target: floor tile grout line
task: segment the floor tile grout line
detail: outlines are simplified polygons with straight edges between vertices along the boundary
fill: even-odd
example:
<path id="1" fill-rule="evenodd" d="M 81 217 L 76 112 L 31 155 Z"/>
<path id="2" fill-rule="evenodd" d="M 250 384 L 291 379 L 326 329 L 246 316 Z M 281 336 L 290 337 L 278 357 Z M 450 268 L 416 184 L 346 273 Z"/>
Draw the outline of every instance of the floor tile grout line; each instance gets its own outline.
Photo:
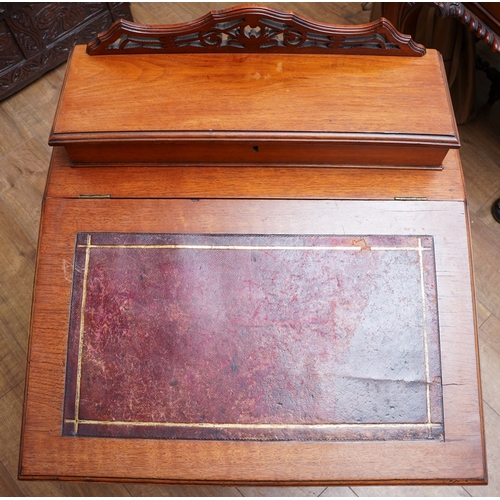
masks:
<path id="1" fill-rule="evenodd" d="M 33 246 L 36 251 L 38 241 L 38 231 L 36 240 L 33 240 L 30 233 L 14 211 L 12 209 L 3 196 L 0 195 L 0 201 L 6 209 L 9 215 L 11 215 L 15 221 L 23 231 L 26 238 Z M 9 234 L 5 235 L 8 239 L 8 241 L 12 242 L 12 239 Z M 39 217 L 37 221 L 37 227 L 39 224 Z"/>
<path id="2" fill-rule="evenodd" d="M 33 137 L 37 137 L 37 135 L 32 128 L 28 125 L 24 119 L 13 107 L 10 103 L 8 99 L 5 103 L 11 110 L 19 119 L 23 125 L 24 125 L 31 135 L 31 137 L 30 137 L 23 142 L 26 142 Z"/>
<path id="3" fill-rule="evenodd" d="M 19 486 L 17 478 L 13 477 L 12 475 L 2 460 L 0 460 L 0 465 L 4 470 L 8 477 L 11 479 L 15 489 L 18 496 L 26 496 Z M 0 494 L 3 498 L 4 494 L 5 493 L 0 491 Z"/>
<path id="4" fill-rule="evenodd" d="M 473 214 L 476 219 L 477 220 L 471 221 L 471 229 L 472 227 L 471 235 L 471 239 L 473 243 L 475 241 L 474 232 L 474 225 L 478 224 L 482 224 L 489 233 L 491 233 L 491 236 L 495 236 L 496 238 L 500 238 L 500 234 L 498 233 L 482 220 L 477 214 Z M 473 260 L 475 260 L 474 255 L 473 253 Z"/>
<path id="5" fill-rule="evenodd" d="M 142 5 L 149 13 L 152 16 L 157 20 L 159 24 L 162 24 L 162 22 L 158 17 L 157 15 L 153 13 L 149 7 L 143 1 Z"/>
<path id="6" fill-rule="evenodd" d="M 33 149 L 40 152 L 40 146 L 47 152 L 50 158 L 52 148 L 46 149 L 43 143 L 38 136 L 33 136 L 12 150 L 6 155 L 0 158 L 0 162 L 4 160 L 9 156 L 17 152 L 21 148 L 25 146 L 29 149 L 28 143 L 35 141 L 39 144 Z M 42 173 L 45 179 L 44 184 L 45 184 L 48 171 L 46 168 L 42 170 L 37 170 L 36 173 Z M 25 176 L 25 178 L 29 184 L 34 185 L 31 182 L 31 176 Z M 43 195 L 43 191 L 40 197 L 40 202 Z"/>
<path id="7" fill-rule="evenodd" d="M 478 332 L 482 327 L 488 320 L 492 315 L 495 316 L 493 312 L 488 309 L 480 300 L 476 298 L 476 305 L 477 306 L 477 304 L 480 303 L 482 307 L 486 309 L 489 313 L 487 317 L 480 322 L 479 323 L 479 319 L 477 316 L 477 310 L 480 308 L 476 307 L 476 311 L 477 326 Z"/>
<path id="8" fill-rule="evenodd" d="M 485 202 L 474 211 L 470 211 L 479 218 L 478 213 L 484 209 L 486 208 L 490 209 L 491 201 L 489 201 L 493 198 L 500 198 L 500 188 L 497 189 L 497 190 L 493 192 L 493 194 L 487 198 Z M 500 172 L 500 162 L 498 165 L 499 169 L 499 174 Z"/>
<path id="9" fill-rule="evenodd" d="M 4 205 L 9 213 L 13 216 L 15 220 L 23 230 L 27 237 L 30 241 L 36 248 L 38 240 L 38 230 L 37 232 L 36 239 L 33 241 L 30 235 L 30 231 L 26 228 L 24 223 L 20 220 L 18 216 L 11 206 L 9 202 L 6 200 L 4 195 L 0 191 L 0 200 Z M 30 137 L 30 138 L 15 148 L 10 150 L 8 154 L 0 158 L 0 162 L 4 161 L 8 156 L 14 153 L 19 149 L 24 146 L 29 142 L 35 139 L 39 144 L 43 146 L 41 142 L 38 137 Z M 39 227 L 39 216 L 37 221 L 36 219 L 36 226 Z M 43 194 L 40 198 L 40 205 L 42 200 Z"/>
<path id="10" fill-rule="evenodd" d="M 134 483 L 120 483 L 123 484 L 124 488 L 129 495 L 129 496 L 134 497 L 134 496 L 130 490 L 129 491 L 129 486 L 133 484 Z"/>
<path id="11" fill-rule="evenodd" d="M 500 419 L 500 412 L 499 412 L 494 408 L 483 398 L 483 403 L 491 409 Z"/>
<path id="12" fill-rule="evenodd" d="M 22 385 L 24 386 L 25 382 L 25 380 L 23 380 L 14 385 L 14 386 L 1 396 L 0 400 L 4 398 L 13 391 L 19 386 Z M 23 392 L 23 400 L 24 398 L 24 390 Z"/>
<path id="13" fill-rule="evenodd" d="M 8 98 L 5 102 L 21 121 L 23 124 L 31 134 L 31 138 L 28 138 L 26 142 L 32 138 L 36 138 L 43 145 L 45 149 L 50 151 L 52 148 L 48 144 L 48 139 L 50 134 L 53 118 L 47 132 L 46 136 L 46 140 L 42 140 L 42 138 L 38 136 L 38 134 L 15 109 L 10 103 Z M 62 77 L 57 92 L 59 95 L 63 84 L 64 76 Z M 50 72 L 55 71 L 63 64 L 54 67 Z"/>
<path id="14" fill-rule="evenodd" d="M 489 345 L 487 346 L 494 348 L 496 351 L 494 344 L 492 346 L 492 344 L 489 340 L 484 338 L 481 334 L 481 328 L 492 318 L 498 322 L 500 323 L 500 319 L 496 314 L 492 312 L 485 321 L 482 322 L 481 326 L 478 326 L 478 337 L 480 348 L 482 344 L 483 345 Z"/>
<path id="15" fill-rule="evenodd" d="M 472 497 L 473 495 L 467 491 L 466 487 L 465 486 L 461 486 L 461 487 L 469 497 Z"/>
<path id="16" fill-rule="evenodd" d="M 28 141 L 32 139 L 34 137 L 29 137 L 29 138 L 25 140 L 12 149 L 8 150 L 4 155 L 0 155 L 0 162 L 2 161 L 11 154 L 15 152 L 20 148 L 25 145 Z"/>
<path id="17" fill-rule="evenodd" d="M 32 135 L 34 136 L 30 137 L 25 141 L 21 144 L 17 146 L 14 149 L 10 150 L 8 154 L 1 158 L 0 157 L 0 161 L 10 154 L 17 152 L 17 150 L 26 145 L 30 142 L 33 141 L 37 141 L 40 146 L 44 147 L 44 142 L 37 136 L 39 135 Z M 50 147 L 48 149 L 52 150 L 54 148 Z M 48 148 L 43 148 L 46 149 Z"/>
<path id="18" fill-rule="evenodd" d="M 5 332 L 9 335 L 10 339 L 8 342 L 9 343 L 13 342 L 14 343 L 20 348 L 25 358 L 27 354 L 26 351 L 20 344 L 12 332 L 9 326 L 3 321 L 2 317 L 0 317 L 0 323 L 3 327 Z M 10 392 L 11 388 L 4 393 L 0 395 L 0 399 Z M 0 360 L 0 364 L 5 358 L 5 357 L 1 357 Z M 25 378 L 24 374 L 23 377 L 21 381 L 19 382 L 24 382 Z M 17 387 L 16 383 L 13 387 Z"/>
<path id="19" fill-rule="evenodd" d="M 26 350 L 17 340 L 11 329 L 4 321 L 0 315 L 0 323 L 8 333 L 9 335 L 12 339 L 18 346 L 23 352 L 25 354 L 26 354 Z M 0 357 L 0 362 L 5 358 L 1 357 Z"/>
<path id="20" fill-rule="evenodd" d="M 10 155 L 16 152 L 21 148 L 31 141 L 34 140 L 38 141 L 38 142 L 43 148 L 43 143 L 38 136 L 35 135 L 30 137 L 21 143 L 19 144 L 14 148 L 9 150 L 5 155 L 1 155 L 0 158 L 0 162 L 4 160 Z"/>

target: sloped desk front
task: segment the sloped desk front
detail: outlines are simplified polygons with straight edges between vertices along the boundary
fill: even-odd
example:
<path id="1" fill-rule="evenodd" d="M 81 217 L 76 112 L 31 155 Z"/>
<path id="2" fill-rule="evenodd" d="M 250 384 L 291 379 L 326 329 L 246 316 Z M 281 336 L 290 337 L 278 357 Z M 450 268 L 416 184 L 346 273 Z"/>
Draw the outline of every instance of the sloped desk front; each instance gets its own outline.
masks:
<path id="1" fill-rule="evenodd" d="M 148 167 L 97 168 L 73 169 L 63 148 L 54 149 L 42 218 L 33 310 L 20 468 L 20 478 L 227 484 L 483 483 L 486 477 L 468 224 L 458 153 L 450 150 L 441 169 L 417 171 L 350 169 Z M 94 193 L 111 195 L 110 199 L 81 199 L 92 187 Z"/>

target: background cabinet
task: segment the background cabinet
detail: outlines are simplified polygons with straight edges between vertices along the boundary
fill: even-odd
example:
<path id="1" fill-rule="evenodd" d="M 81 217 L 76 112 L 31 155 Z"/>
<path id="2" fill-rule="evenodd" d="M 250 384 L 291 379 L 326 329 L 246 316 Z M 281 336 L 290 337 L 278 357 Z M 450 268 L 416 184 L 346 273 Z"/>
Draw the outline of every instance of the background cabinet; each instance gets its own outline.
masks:
<path id="1" fill-rule="evenodd" d="M 55 3 L 0 3 L 0 100 L 7 98 L 68 58 L 71 48 L 77 43 L 82 44 L 94 39 L 98 33 L 106 29 L 118 18 L 132 19 L 129 3 L 110 3 L 82 2 L 70 3 L 57 2 Z"/>

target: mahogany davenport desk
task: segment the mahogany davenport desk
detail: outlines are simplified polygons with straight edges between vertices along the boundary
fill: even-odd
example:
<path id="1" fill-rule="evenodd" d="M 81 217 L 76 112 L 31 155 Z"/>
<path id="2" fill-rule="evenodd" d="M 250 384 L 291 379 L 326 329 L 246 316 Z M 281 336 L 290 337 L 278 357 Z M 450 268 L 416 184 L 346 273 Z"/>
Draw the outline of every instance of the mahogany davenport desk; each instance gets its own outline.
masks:
<path id="1" fill-rule="evenodd" d="M 231 484 L 485 483 L 486 473 L 467 209 L 458 151 L 459 142 L 439 55 L 412 43 L 383 20 L 359 27 L 330 27 L 264 8 L 245 7 L 214 13 L 187 25 L 155 28 L 118 23 L 87 48 L 77 47 L 72 55 L 51 138 L 54 149 L 43 207 L 34 295 L 19 478 Z"/>

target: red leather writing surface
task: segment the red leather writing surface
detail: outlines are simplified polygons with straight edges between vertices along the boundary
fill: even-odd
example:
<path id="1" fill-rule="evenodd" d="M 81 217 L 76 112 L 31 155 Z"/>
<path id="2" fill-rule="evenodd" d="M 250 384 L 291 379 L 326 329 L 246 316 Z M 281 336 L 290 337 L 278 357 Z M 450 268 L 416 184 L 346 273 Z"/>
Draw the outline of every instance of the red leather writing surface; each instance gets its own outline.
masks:
<path id="1" fill-rule="evenodd" d="M 318 440 L 389 439 L 441 439 L 443 435 L 438 325 L 433 240 L 427 236 L 280 236 L 91 233 L 77 235 L 69 332 L 63 435 L 114 437 L 193 439 Z"/>

